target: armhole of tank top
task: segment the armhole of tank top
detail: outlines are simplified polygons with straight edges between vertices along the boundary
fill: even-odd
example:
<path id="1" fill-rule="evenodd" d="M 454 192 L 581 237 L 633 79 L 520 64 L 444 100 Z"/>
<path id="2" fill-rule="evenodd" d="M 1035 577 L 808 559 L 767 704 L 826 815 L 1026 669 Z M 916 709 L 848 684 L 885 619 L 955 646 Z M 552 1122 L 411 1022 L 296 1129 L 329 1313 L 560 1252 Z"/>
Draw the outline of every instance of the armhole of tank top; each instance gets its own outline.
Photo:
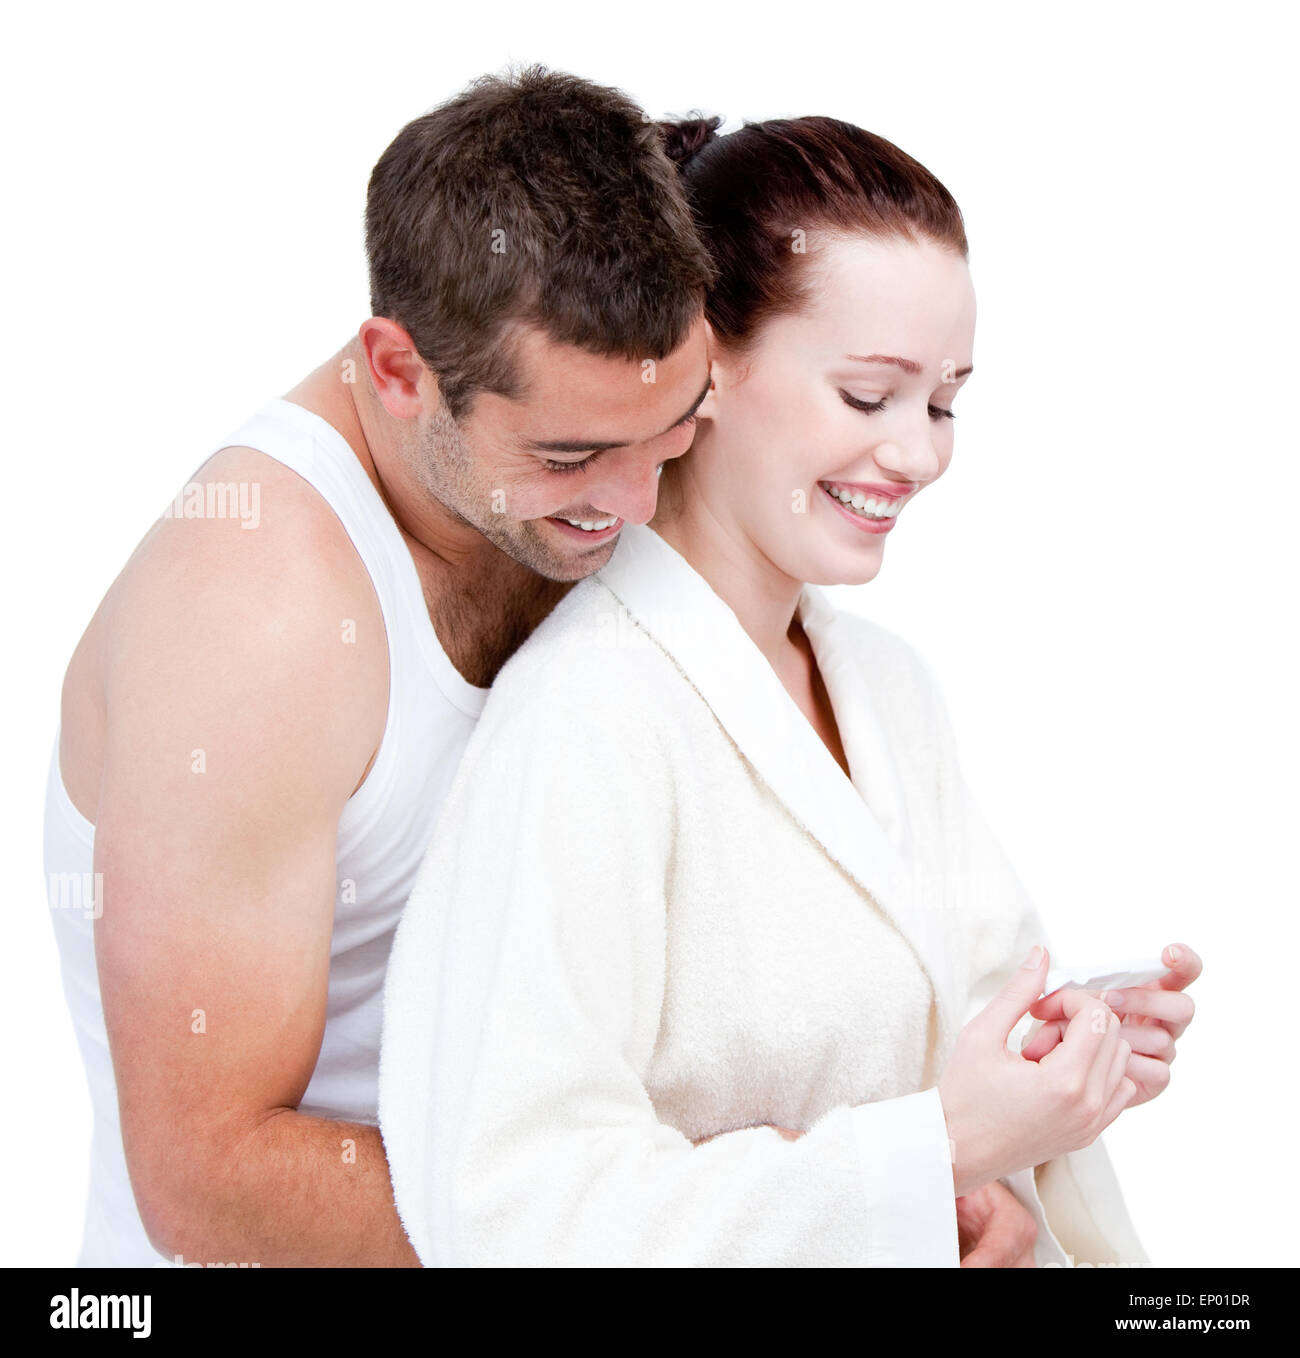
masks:
<path id="1" fill-rule="evenodd" d="M 389 611 L 385 606 L 385 590 L 375 574 L 383 568 L 383 545 L 372 541 L 363 548 L 339 510 L 336 497 L 357 498 L 359 488 L 324 446 L 321 434 L 313 428 L 306 430 L 310 449 L 309 476 L 295 466 L 257 448 L 308 483 L 344 532 L 368 581 L 380 614 L 389 669 L 385 719 L 373 761 L 358 786 L 351 792 L 340 814 L 339 839 L 362 833 L 380 813 L 395 777 L 397 737 L 400 720 L 401 685 L 398 672 L 400 661 L 391 635 Z M 296 411 L 309 418 L 309 423 L 322 420 L 312 412 L 282 399 L 276 409 L 294 408 L 283 413 L 285 419 L 297 419 Z M 355 502 L 347 508 L 363 511 Z M 379 558 L 372 566 L 371 553 Z"/>
<path id="2" fill-rule="evenodd" d="M 61 723 L 56 728 L 48 781 L 54 804 L 69 830 L 79 839 L 88 845 L 94 845 L 95 827 L 76 807 L 66 789 L 61 768 Z"/>
<path id="3" fill-rule="evenodd" d="M 397 680 L 394 652 L 382 593 L 366 555 L 320 481 L 332 482 L 326 489 L 338 493 L 355 495 L 356 489 L 322 445 L 322 436 L 314 425 L 327 423 L 305 408 L 279 397 L 272 399 L 210 451 L 198 467 L 228 448 L 245 448 L 262 455 L 299 478 L 313 491 L 347 538 L 368 581 L 380 613 L 389 665 L 389 675 L 385 721 L 373 762 L 359 784 L 349 796 L 340 815 L 340 825 L 347 821 L 349 833 L 356 832 L 358 820 L 368 823 L 383 802 L 378 790 L 380 780 L 392 781 L 391 739 L 395 722 Z M 289 461 L 262 446 L 263 425 L 296 424 L 302 441 L 295 444 L 295 455 Z"/>
<path id="4" fill-rule="evenodd" d="M 412 623 L 409 634 L 430 677 L 446 701 L 465 717 L 478 718 L 489 690 L 473 684 L 458 671 L 438 637 L 428 613 L 418 572 L 397 526 L 340 432 L 316 412 L 281 397 L 271 403 L 271 417 L 289 420 L 303 427 L 322 463 L 342 478 L 344 491 L 355 499 L 375 502 L 376 533 L 386 535 L 390 529 L 392 540 L 386 544 L 376 541 L 373 545 L 390 567 L 389 583 L 397 606 L 409 603 L 409 612 L 420 621 Z M 348 534 L 369 575 L 382 609 L 383 597 L 355 540 Z M 341 469 L 337 454 L 347 454 L 346 472 Z M 330 506 L 345 532 L 349 531 L 335 509 Z M 379 514 L 385 515 L 382 527 L 378 526 Z M 365 505 L 357 504 L 358 511 L 365 512 Z M 333 453 L 324 445 L 333 444 Z"/>
<path id="5" fill-rule="evenodd" d="M 248 447 L 293 472 L 316 493 L 346 535 L 368 579 L 381 614 L 389 663 L 386 719 L 373 764 L 345 804 L 340 817 L 340 839 L 362 834 L 379 816 L 398 774 L 403 683 L 410 683 L 410 675 L 398 676 L 403 662 L 391 636 L 389 610 L 385 608 L 385 589 L 392 597 L 393 608 L 401 608 L 403 596 L 410 593 L 412 610 L 418 604 L 424 627 L 413 624 L 409 640 L 414 642 L 433 682 L 446 701 L 459 712 L 474 718 L 480 712 L 488 691 L 473 686 L 456 669 L 442 647 L 428 617 L 415 566 L 395 524 L 391 525 L 398 542 L 385 546 L 381 538 L 384 528 L 378 522 L 364 550 L 326 490 L 349 499 L 360 521 L 365 523 L 366 499 L 379 497 L 341 433 L 317 413 L 278 396 L 232 433 L 211 456 L 227 447 Z M 254 443 L 264 422 L 291 426 L 304 436 L 298 447 L 307 451 L 302 467 Z M 343 452 L 342 443 L 352 461 L 344 468 L 336 454 Z M 399 545 L 407 561 L 391 559 Z M 387 568 L 383 589 L 375 575 Z M 334 442 L 333 452 L 326 444 L 326 439 Z M 373 570 L 368 554 L 376 557 Z M 405 582 L 397 577 L 408 573 Z"/>

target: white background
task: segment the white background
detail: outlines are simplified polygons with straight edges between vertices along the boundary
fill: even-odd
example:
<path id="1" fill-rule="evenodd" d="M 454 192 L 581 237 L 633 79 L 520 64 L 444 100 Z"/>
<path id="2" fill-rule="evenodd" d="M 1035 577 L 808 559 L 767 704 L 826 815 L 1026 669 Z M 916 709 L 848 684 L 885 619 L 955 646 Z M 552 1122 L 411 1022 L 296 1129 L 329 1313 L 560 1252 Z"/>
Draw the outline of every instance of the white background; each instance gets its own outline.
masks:
<path id="1" fill-rule="evenodd" d="M 1127 956 L 1186 940 L 1206 958 L 1196 1014 L 1164 1096 L 1122 1116 L 1106 1137 L 1141 1237 L 1159 1264 L 1297 1264 L 1291 974 L 1297 947 L 1296 575 L 1291 524 L 1297 512 L 1296 108 L 1286 96 L 1296 44 L 1282 5 L 881 5 L 438 5 L 24 6 L 7 17 L 0 89 L 4 105 L 3 324 L 7 764 L 0 826 L 10 891 L 0 940 L 6 1170 L 0 1177 L 0 1264 L 65 1263 L 75 1258 L 86 1174 L 88 1099 L 62 997 L 41 869 L 42 796 L 63 668 L 99 597 L 166 500 L 234 426 L 338 349 L 368 314 L 361 220 L 368 171 L 402 124 L 507 61 L 538 61 L 625 89 L 655 116 L 703 107 L 733 120 L 818 113 L 848 118 L 899 143 L 948 184 L 967 218 L 979 305 L 975 375 L 959 398 L 955 462 L 891 535 L 881 576 L 843 599 L 909 638 L 940 672 L 969 778 L 1061 949 Z"/>

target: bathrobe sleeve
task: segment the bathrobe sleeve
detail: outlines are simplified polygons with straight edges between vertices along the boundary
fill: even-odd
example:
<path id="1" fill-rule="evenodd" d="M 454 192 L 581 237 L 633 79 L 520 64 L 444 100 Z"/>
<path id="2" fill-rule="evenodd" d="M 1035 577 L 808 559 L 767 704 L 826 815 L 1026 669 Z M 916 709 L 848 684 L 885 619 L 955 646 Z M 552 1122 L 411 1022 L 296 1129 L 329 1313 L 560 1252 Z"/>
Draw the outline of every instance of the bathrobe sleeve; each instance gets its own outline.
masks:
<path id="1" fill-rule="evenodd" d="M 1036 943 L 1053 948 L 1044 921 L 973 795 L 961 771 L 951 721 L 932 670 L 924 664 L 940 758 L 940 783 L 960 909 L 953 914 L 961 920 L 962 938 L 953 942 L 965 964 L 965 1005 L 962 1023 L 967 1022 L 993 998 Z M 1039 1261 L 1052 1260 L 1050 1244 L 1042 1239 L 1044 1225 L 1074 1263 L 1149 1263 L 1126 1208 L 1119 1183 L 1101 1137 L 1092 1145 L 1002 1179 L 1034 1215 L 1040 1227 Z M 1007 1046 L 1018 1052 L 1031 1033 L 1041 1026 L 1027 1014 L 1012 1032 Z"/>
<path id="2" fill-rule="evenodd" d="M 468 748 L 396 937 L 386 987 L 379 1113 L 400 1216 L 423 1263 L 446 1266 L 833 1266 L 958 1265 L 955 1207 L 946 1127 L 936 1089 L 827 1113 L 794 1142 L 767 1126 L 728 1131 L 699 1146 L 657 1116 L 645 1082 L 661 1020 L 675 847 L 673 777 L 651 706 L 569 702 L 547 684 L 541 694 L 491 701 Z M 726 852 L 726 807 L 719 807 L 719 852 Z"/>

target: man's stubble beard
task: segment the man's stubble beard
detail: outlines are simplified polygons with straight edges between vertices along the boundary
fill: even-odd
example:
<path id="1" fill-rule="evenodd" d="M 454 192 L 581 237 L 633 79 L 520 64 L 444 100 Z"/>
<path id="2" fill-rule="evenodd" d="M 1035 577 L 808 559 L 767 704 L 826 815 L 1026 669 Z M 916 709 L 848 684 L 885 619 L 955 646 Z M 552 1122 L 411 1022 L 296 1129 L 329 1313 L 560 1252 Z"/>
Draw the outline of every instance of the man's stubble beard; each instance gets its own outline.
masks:
<path id="1" fill-rule="evenodd" d="M 440 406 L 424 435 L 413 471 L 421 487 L 455 518 L 473 529 L 508 557 L 546 579 L 559 582 L 579 580 L 595 572 L 609 560 L 610 553 L 589 553 L 595 563 L 588 565 L 585 557 L 563 555 L 546 538 L 539 520 L 512 520 L 507 512 L 495 513 L 492 508 L 496 488 L 479 485 L 476 465 L 455 422 Z"/>

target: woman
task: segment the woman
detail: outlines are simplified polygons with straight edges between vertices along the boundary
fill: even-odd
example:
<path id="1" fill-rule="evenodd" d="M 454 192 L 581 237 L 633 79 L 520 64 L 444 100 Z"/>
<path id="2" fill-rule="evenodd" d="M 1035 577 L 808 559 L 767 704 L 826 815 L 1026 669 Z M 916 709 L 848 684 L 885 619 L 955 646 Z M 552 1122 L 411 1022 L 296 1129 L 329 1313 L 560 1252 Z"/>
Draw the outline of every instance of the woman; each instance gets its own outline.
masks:
<path id="1" fill-rule="evenodd" d="M 713 379 L 690 452 L 662 468 L 660 508 L 650 526 L 626 526 L 610 565 L 575 587 L 498 676 L 396 937 L 386 991 L 379 1113 L 400 1214 L 425 1264 L 957 1264 L 955 1197 L 1002 1178 L 1036 1217 L 1038 1262 L 1145 1262 L 1098 1134 L 1131 1101 L 1157 1093 L 1187 997 L 1162 992 L 1150 1041 L 1077 989 L 1039 1002 L 1036 1062 L 1007 1051 L 1007 1036 L 1041 992 L 1047 965 L 1040 920 L 964 788 L 944 707 L 926 666 L 900 637 L 833 608 L 818 586 L 872 580 L 888 533 L 952 456 L 952 400 L 970 370 L 974 312 L 960 212 L 940 183 L 891 144 L 841 122 L 812 118 L 758 124 L 716 139 L 716 119 L 666 129 L 720 274 L 707 302 Z"/>

